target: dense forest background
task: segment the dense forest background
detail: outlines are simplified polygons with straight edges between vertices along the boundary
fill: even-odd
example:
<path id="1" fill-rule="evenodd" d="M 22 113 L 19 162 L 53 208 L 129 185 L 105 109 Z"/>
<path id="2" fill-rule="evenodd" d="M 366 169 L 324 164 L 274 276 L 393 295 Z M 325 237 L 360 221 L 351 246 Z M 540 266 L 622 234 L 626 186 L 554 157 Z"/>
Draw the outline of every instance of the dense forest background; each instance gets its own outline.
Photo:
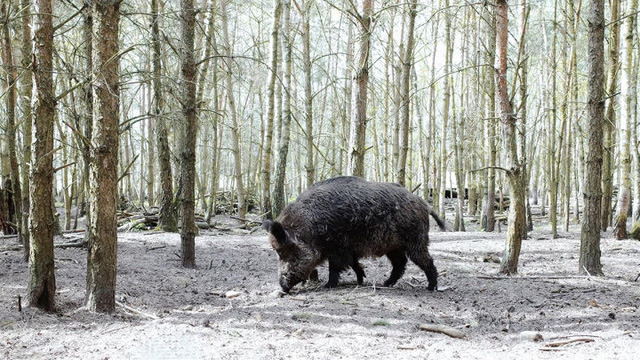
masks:
<path id="1" fill-rule="evenodd" d="M 244 220 L 249 210 L 258 218 L 274 217 L 309 184 L 337 175 L 358 175 L 374 181 L 398 182 L 427 198 L 441 215 L 454 213 L 453 229 L 464 230 L 464 215 L 477 217 L 486 231 L 493 231 L 497 212 L 514 208 L 512 220 L 521 226 L 527 214 L 530 226 L 532 204 L 549 218 L 553 235 L 584 218 L 583 195 L 601 200 L 598 225 L 602 231 L 613 229 L 618 238 L 639 237 L 640 202 L 640 174 L 636 91 L 640 48 L 637 43 L 637 0 L 597 2 L 604 10 L 580 0 L 471 2 L 467 1 L 293 0 L 108 1 L 104 2 L 3 0 L 1 5 L 2 45 L 1 162 L 5 232 L 18 231 L 29 245 L 27 219 L 36 211 L 56 206 L 65 210 L 63 230 L 75 229 L 83 215 L 96 231 L 87 240 L 115 237 L 115 223 L 100 224 L 115 208 L 100 209 L 115 192 L 120 211 L 136 209 L 156 215 L 163 230 L 178 231 L 178 218 L 182 223 L 207 222 L 218 212 L 234 213 Z M 196 266 L 193 246 L 194 226 L 183 226 L 183 266 Z M 603 190 L 589 191 L 590 155 L 601 154 L 603 171 L 595 173 Z M 594 25 L 601 24 L 605 50 L 600 58 L 592 58 Z M 52 193 L 37 195 L 39 175 L 49 174 Z M 39 149 L 41 126 L 49 127 L 50 147 Z M 592 121 L 591 103 L 605 107 L 602 122 Z M 602 134 L 602 153 L 594 151 L 589 136 Z M 504 264 L 503 272 L 516 272 L 519 247 L 515 239 L 515 264 Z M 598 82 L 592 64 L 601 65 L 603 81 Z M 38 126 L 47 112 L 41 104 L 50 105 L 50 121 Z M 40 157 L 51 157 L 50 168 L 40 168 Z M 99 163 L 115 173 L 102 178 Z M 451 209 L 445 208 L 454 191 L 458 196 Z M 592 88 L 604 94 L 592 103 Z M 116 115 L 116 129 L 105 120 Z M 35 200 L 53 197 L 53 205 Z M 40 59 L 50 57 L 50 71 Z M 111 84 L 101 94 L 101 83 Z"/>

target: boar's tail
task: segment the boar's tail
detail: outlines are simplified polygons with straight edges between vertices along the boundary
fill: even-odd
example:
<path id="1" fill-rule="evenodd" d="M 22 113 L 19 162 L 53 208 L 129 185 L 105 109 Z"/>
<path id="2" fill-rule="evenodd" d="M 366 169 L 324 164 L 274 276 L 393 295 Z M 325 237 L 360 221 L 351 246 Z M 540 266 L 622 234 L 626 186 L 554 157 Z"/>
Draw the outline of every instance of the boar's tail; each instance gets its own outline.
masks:
<path id="1" fill-rule="evenodd" d="M 443 219 L 440 218 L 433 210 L 434 209 L 429 209 L 429 212 L 430 214 L 434 219 L 440 228 L 442 230 L 446 230 L 446 225 Z"/>

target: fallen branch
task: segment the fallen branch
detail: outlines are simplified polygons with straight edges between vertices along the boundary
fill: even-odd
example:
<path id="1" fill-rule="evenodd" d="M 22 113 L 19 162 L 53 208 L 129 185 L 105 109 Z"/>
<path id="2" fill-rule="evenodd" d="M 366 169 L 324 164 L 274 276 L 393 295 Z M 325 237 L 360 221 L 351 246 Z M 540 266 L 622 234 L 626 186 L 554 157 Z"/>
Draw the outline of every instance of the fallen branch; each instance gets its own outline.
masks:
<path id="1" fill-rule="evenodd" d="M 131 307 L 122 303 L 118 301 L 116 301 L 116 305 L 117 305 L 135 314 L 152 319 L 158 319 L 158 317 L 154 315 L 146 313 Z"/>
<path id="2" fill-rule="evenodd" d="M 455 328 L 448 326 L 435 324 L 437 325 L 426 324 L 422 324 L 418 327 L 421 330 L 440 333 L 447 335 L 451 337 L 461 339 L 466 337 L 465 333 Z"/>
<path id="3" fill-rule="evenodd" d="M 564 341 L 554 342 L 545 344 L 544 347 L 547 348 L 556 348 L 573 343 L 579 342 L 582 343 L 588 343 L 596 341 L 594 340 L 596 339 L 588 338 L 575 338 L 577 339 L 572 339 Z"/>

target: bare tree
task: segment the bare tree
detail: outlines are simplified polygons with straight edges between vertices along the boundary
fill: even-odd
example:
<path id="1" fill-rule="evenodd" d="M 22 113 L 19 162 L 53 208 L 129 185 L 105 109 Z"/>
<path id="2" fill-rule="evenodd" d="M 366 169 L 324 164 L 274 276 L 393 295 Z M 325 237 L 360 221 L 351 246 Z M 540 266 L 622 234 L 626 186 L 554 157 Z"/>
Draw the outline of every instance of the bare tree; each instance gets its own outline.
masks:
<path id="1" fill-rule="evenodd" d="M 160 19 L 158 5 L 159 0 L 151 0 L 152 14 L 152 25 L 151 23 L 153 78 L 152 82 L 153 90 L 153 115 L 156 120 L 156 140 L 159 164 L 161 189 L 160 200 L 159 225 L 164 231 L 171 232 L 178 232 L 178 208 L 174 201 L 174 197 L 173 180 L 171 162 L 171 152 L 168 139 L 169 135 L 166 122 L 166 117 L 163 113 L 164 109 L 164 94 L 162 90 L 162 71 L 160 29 Z"/>
<path id="2" fill-rule="evenodd" d="M 181 54 L 181 93 L 182 115 L 182 134 L 180 158 L 180 200 L 182 217 L 181 238 L 181 250 L 182 266 L 188 268 L 195 268 L 195 237 L 196 233 L 195 222 L 195 164 L 196 156 L 195 151 L 197 136 L 196 71 L 194 52 L 195 22 L 196 15 L 194 5 L 194 0 L 181 0 Z"/>
<path id="3" fill-rule="evenodd" d="M 278 35 L 280 28 L 280 19 L 282 15 L 282 0 L 274 0 L 273 11 L 273 20 L 271 32 L 271 41 L 270 64 L 267 89 L 267 116 L 265 120 L 265 136 L 262 166 L 262 210 L 266 219 L 273 218 L 271 200 L 271 166 L 273 142 L 273 133 L 275 114 L 275 85 L 277 76 L 278 62 L 278 43 L 279 45 Z"/>
<path id="4" fill-rule="evenodd" d="M 523 235 L 526 231 L 526 223 L 524 198 L 525 194 L 523 169 L 518 156 L 518 151 L 516 131 L 516 124 L 517 120 L 508 96 L 507 73 L 508 18 L 508 9 L 506 0 L 498 0 L 496 4 L 496 64 L 495 85 L 496 98 L 500 112 L 500 121 L 502 126 L 507 175 L 509 181 L 510 197 L 511 203 L 509 209 L 507 240 L 500 270 L 501 273 L 510 274 L 516 274 Z"/>
<path id="5" fill-rule="evenodd" d="M 407 29 L 405 54 L 403 54 L 402 83 L 402 124 L 401 129 L 402 137 L 398 162 L 397 167 L 397 182 L 402 185 L 405 185 L 407 155 L 409 150 L 410 107 L 410 92 L 411 88 L 410 80 L 411 70 L 413 59 L 414 37 L 415 20 L 417 15 L 417 0 L 412 0 L 409 5 L 408 24 Z"/>
<path id="6" fill-rule="evenodd" d="M 33 144 L 34 156 L 31 172 L 30 192 L 31 198 L 30 214 L 29 218 L 31 243 L 29 260 L 30 268 L 28 295 L 30 305 L 49 311 L 53 311 L 55 306 L 55 296 L 56 288 L 53 243 L 54 234 L 52 205 L 53 171 L 53 130 L 56 102 L 54 91 L 53 72 L 53 7 L 52 0 L 38 0 L 34 2 L 35 43 L 39 45 L 35 47 L 33 68 L 36 88 L 36 101 L 34 119 L 35 143 Z"/>
<path id="7" fill-rule="evenodd" d="M 604 75 L 604 0 L 591 0 L 588 22 L 588 105 L 588 146 L 584 184 L 584 213 L 582 226 L 579 265 L 579 272 L 594 275 L 603 275 L 600 259 L 601 204 L 602 196 L 601 182 L 603 154 L 603 126 L 605 121 L 604 114 L 604 86 L 605 82 Z"/>
<path id="8" fill-rule="evenodd" d="M 116 216 L 118 165 L 120 96 L 118 67 L 120 6 L 121 1 L 92 1 L 94 42 L 93 67 L 94 130 L 90 179 L 91 185 L 91 223 L 87 264 L 87 276 L 86 305 L 92 311 L 110 313 L 115 310 L 115 300 L 117 257 L 117 227 Z"/>
<path id="9" fill-rule="evenodd" d="M 625 45 L 623 61 L 622 84 L 622 99 L 620 129 L 620 140 L 621 144 L 620 157 L 622 164 L 622 183 L 618 195 L 618 208 L 615 223 L 614 233 L 617 239 L 625 239 L 628 237 L 626 224 L 627 224 L 627 215 L 630 209 L 631 203 L 631 165 L 632 161 L 631 154 L 631 130 L 635 114 L 636 102 L 636 81 L 633 71 L 633 56 L 635 20 L 638 2 L 638 0 L 632 0 L 630 7 L 630 14 L 626 20 L 626 26 Z"/>
<path id="10" fill-rule="evenodd" d="M 361 14 L 356 14 L 357 21 L 360 25 L 359 48 L 359 58 L 355 67 L 356 71 L 354 79 L 354 84 L 357 89 L 354 94 L 353 106 L 349 142 L 349 174 L 357 176 L 364 177 L 364 166 L 366 138 L 367 118 L 367 93 L 369 81 L 369 72 L 372 19 L 374 5 L 373 0 L 363 0 Z"/>

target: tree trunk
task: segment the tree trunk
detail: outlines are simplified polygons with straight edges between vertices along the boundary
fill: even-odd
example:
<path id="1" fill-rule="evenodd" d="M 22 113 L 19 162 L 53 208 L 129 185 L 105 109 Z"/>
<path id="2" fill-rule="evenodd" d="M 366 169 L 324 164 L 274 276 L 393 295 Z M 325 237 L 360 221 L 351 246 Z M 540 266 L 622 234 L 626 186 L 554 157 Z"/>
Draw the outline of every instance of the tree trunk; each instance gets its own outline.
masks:
<path id="1" fill-rule="evenodd" d="M 194 7 L 194 0 L 181 0 L 181 50 L 180 54 L 181 60 L 181 76 L 180 80 L 182 112 L 182 136 L 180 158 L 180 201 L 182 218 L 181 237 L 181 250 L 182 266 L 186 268 L 196 268 L 195 253 L 195 238 L 196 234 L 195 217 L 195 165 L 196 155 L 195 150 L 197 139 L 196 68 L 194 53 L 195 21 L 196 14 Z"/>
<path id="2" fill-rule="evenodd" d="M 83 162 L 82 175 L 83 196 L 84 200 L 82 205 L 85 210 L 85 240 L 89 242 L 89 237 L 91 225 L 91 208 L 88 203 L 89 199 L 90 184 L 91 145 L 93 133 L 93 91 L 91 83 L 87 82 L 83 87 L 83 95 L 82 99 L 83 105 L 82 119 L 83 123 L 83 141 L 81 149 Z M 83 39 L 84 43 L 83 54 L 85 58 L 84 66 L 83 70 L 85 79 L 91 79 L 93 68 L 93 10 L 90 6 L 84 10 L 83 33 Z"/>
<path id="3" fill-rule="evenodd" d="M 31 242 L 29 261 L 30 265 L 30 272 L 28 290 L 28 297 L 30 305 L 49 311 L 53 311 L 55 306 L 55 294 L 56 288 L 53 243 L 54 233 L 54 219 L 51 205 L 53 186 L 53 130 L 56 102 L 54 91 L 53 72 L 53 27 L 52 23 L 53 11 L 52 0 L 36 0 L 34 10 L 35 34 L 34 61 L 33 65 L 36 88 L 36 101 L 34 119 L 35 142 L 33 146 L 34 152 L 34 162 L 31 169 L 30 196 L 32 201 L 29 219 Z"/>
<path id="4" fill-rule="evenodd" d="M 495 93 L 500 112 L 500 121 L 502 125 L 505 156 L 510 192 L 510 200 L 507 238 L 504 253 L 501 264 L 500 272 L 508 275 L 517 273 L 518 262 L 523 235 L 526 231 L 525 203 L 524 202 L 525 192 L 522 167 L 518 157 L 518 152 L 516 132 L 516 118 L 509 100 L 507 88 L 507 56 L 508 34 L 508 9 L 506 0 L 498 0 L 496 4 L 496 65 L 495 82 L 496 86 Z"/>
<path id="5" fill-rule="evenodd" d="M 364 165 L 366 140 L 367 114 L 367 94 L 369 79 L 370 47 L 371 37 L 371 28 L 373 13 L 373 0 L 363 0 L 362 9 L 362 14 L 357 15 L 357 21 L 360 25 L 359 48 L 359 57 L 358 62 L 355 67 L 356 71 L 354 79 L 354 84 L 357 89 L 354 94 L 349 143 L 349 166 L 348 173 L 355 176 L 365 177 Z"/>
<path id="6" fill-rule="evenodd" d="M 606 231 L 611 222 L 614 166 L 615 138 L 616 115 L 615 111 L 617 104 L 617 87 L 618 75 L 620 64 L 619 58 L 620 40 L 620 0 L 612 0 L 611 5 L 611 27 L 609 43 L 609 74 L 607 88 L 607 93 L 608 99 L 605 116 L 604 129 L 604 144 L 602 172 L 602 187 L 603 195 L 601 207 L 601 222 L 602 230 Z"/>
<path id="7" fill-rule="evenodd" d="M 624 55 L 623 59 L 624 65 L 622 76 L 622 101 L 620 125 L 621 149 L 620 157 L 622 164 L 622 183 L 618 195 L 618 207 L 615 224 L 614 233 L 617 239 L 626 239 L 628 236 L 626 226 L 627 222 L 627 218 L 631 203 L 631 148 L 630 144 L 631 138 L 631 130 L 635 113 L 636 103 L 635 79 L 633 72 L 633 38 L 638 0 L 632 0 L 630 8 L 630 15 L 626 20 L 626 30 Z"/>
<path id="8" fill-rule="evenodd" d="M 582 226 L 579 265 L 579 273 L 594 275 L 603 275 L 600 259 L 601 204 L 602 194 L 601 184 L 603 153 L 603 128 L 605 120 L 604 115 L 604 86 L 605 82 L 604 75 L 604 0 L 591 0 L 588 22 L 588 100 L 587 106 L 588 112 L 588 142 L 585 177 L 584 182 L 584 213 Z"/>
<path id="9" fill-rule="evenodd" d="M 403 60 L 402 83 L 402 121 L 401 134 L 402 132 L 400 151 L 397 169 L 397 182 L 402 185 L 405 185 L 407 156 L 409 149 L 410 107 L 410 78 L 413 59 L 414 35 L 415 21 L 417 14 L 417 0 L 412 0 L 409 5 L 409 20 L 407 29 L 406 46 Z"/>
<path id="10" fill-rule="evenodd" d="M 169 137 L 164 110 L 164 97 L 161 80 L 162 75 L 161 46 L 159 20 L 158 0 L 151 0 L 152 14 L 152 27 L 151 31 L 153 47 L 152 53 L 153 73 L 153 115 L 156 121 L 156 140 L 158 155 L 161 189 L 160 199 L 159 224 L 163 231 L 172 232 L 178 232 L 178 209 L 177 205 L 174 201 L 173 179 L 171 161 L 171 150 L 169 144 Z"/>
<path id="11" fill-rule="evenodd" d="M 291 0 L 284 0 L 284 7 L 283 11 L 284 19 L 283 31 L 284 37 L 283 41 L 284 49 L 284 58 L 283 75 L 284 79 L 283 110 L 283 115 L 278 148 L 278 152 L 274 183 L 274 195 L 273 214 L 276 218 L 284 208 L 286 200 L 284 187 L 286 180 L 286 169 L 290 139 L 290 127 L 292 115 L 291 103 L 292 99 L 292 58 L 293 44 L 291 24 L 290 20 L 291 8 Z"/>
<path id="12" fill-rule="evenodd" d="M 224 45 L 228 58 L 226 59 L 227 69 L 227 75 L 226 79 L 227 87 L 227 96 L 229 111 L 232 123 L 231 125 L 232 135 L 232 148 L 234 159 L 234 167 L 236 183 L 238 203 L 238 216 L 244 218 L 246 214 L 246 195 L 242 175 L 242 154 L 240 145 L 241 131 L 238 120 L 232 77 L 232 68 L 233 62 L 232 55 L 232 50 L 228 28 L 228 13 L 227 8 L 228 0 L 221 0 L 221 6 L 222 26 Z"/>
<path id="13" fill-rule="evenodd" d="M 262 210 L 265 219 L 273 219 L 271 200 L 271 166 L 273 143 L 273 132 L 275 117 L 275 84 L 277 76 L 278 62 L 278 49 L 279 45 L 278 36 L 280 25 L 280 20 L 282 13 L 282 0 L 274 0 L 273 19 L 271 34 L 271 42 L 270 65 L 267 89 L 267 114 L 265 128 L 265 141 L 263 153 L 262 170 Z"/>
<path id="14" fill-rule="evenodd" d="M 89 239 L 89 246 L 87 262 L 87 279 L 86 304 L 90 311 L 109 313 L 115 311 L 115 299 L 117 256 L 117 224 L 116 219 L 119 135 L 119 81 L 118 62 L 119 43 L 118 38 L 120 1 L 103 2 L 93 1 L 93 28 L 94 42 L 93 65 L 94 132 L 90 180 L 91 184 L 91 212 L 92 218 Z"/>
<path id="15" fill-rule="evenodd" d="M 11 37 L 9 33 L 9 23 L 2 27 L 0 36 L 2 37 L 2 56 L 5 69 L 7 89 L 7 94 L 5 95 L 7 120 L 6 130 L 6 136 L 7 146 L 9 154 L 11 189 L 14 212 L 15 218 L 11 219 L 16 225 L 19 242 L 24 242 L 22 235 L 24 231 L 22 219 L 22 193 L 20 181 L 21 181 L 18 162 L 16 138 L 17 134 L 16 118 L 17 92 L 17 82 L 18 78 L 16 69 L 14 65 L 14 58 L 12 48 Z M 3 1 L 1 5 L 0 14 L 4 20 L 9 18 L 6 7 L 7 3 Z"/>
<path id="16" fill-rule="evenodd" d="M 485 123 L 486 129 L 486 152 L 487 156 L 486 163 L 488 167 L 487 184 L 486 202 L 483 200 L 482 228 L 488 232 L 493 232 L 495 227 L 495 193 L 496 179 L 495 168 L 496 164 L 495 123 L 495 93 L 492 91 L 488 91 L 487 108 Z M 488 39 L 496 39 L 495 26 L 496 23 L 495 14 L 488 6 L 485 12 L 489 17 L 487 22 L 488 26 Z M 489 40 L 487 55 L 487 63 L 491 64 L 495 63 L 495 48 L 496 42 Z M 494 78 L 494 74 L 490 71 L 485 71 L 486 75 L 486 86 L 490 89 L 495 89 Z"/>
<path id="17" fill-rule="evenodd" d="M 31 165 L 32 151 L 31 147 L 32 141 L 32 129 L 33 123 L 31 99 L 32 101 L 33 79 L 33 74 L 31 66 L 33 54 L 32 49 L 31 20 L 31 0 L 21 0 L 21 8 L 23 13 L 23 17 L 21 23 L 21 56 L 22 74 L 19 80 L 20 84 L 19 95 L 20 100 L 19 103 L 22 115 L 22 135 L 23 139 L 22 154 L 22 162 L 23 166 L 22 175 L 22 206 L 23 210 L 22 219 L 22 241 L 25 249 L 24 256 L 26 262 L 29 258 L 30 239 L 29 224 L 30 203 L 29 174 L 29 168 Z"/>
<path id="18" fill-rule="evenodd" d="M 306 146 L 307 150 L 306 155 L 306 187 L 311 186 L 315 181 L 314 146 L 313 110 L 312 75 L 312 63 L 310 53 L 310 43 L 311 39 L 310 30 L 310 21 L 312 0 L 305 0 L 303 14 L 303 29 L 302 33 L 303 41 L 303 62 L 305 82 L 305 116 Z"/>

